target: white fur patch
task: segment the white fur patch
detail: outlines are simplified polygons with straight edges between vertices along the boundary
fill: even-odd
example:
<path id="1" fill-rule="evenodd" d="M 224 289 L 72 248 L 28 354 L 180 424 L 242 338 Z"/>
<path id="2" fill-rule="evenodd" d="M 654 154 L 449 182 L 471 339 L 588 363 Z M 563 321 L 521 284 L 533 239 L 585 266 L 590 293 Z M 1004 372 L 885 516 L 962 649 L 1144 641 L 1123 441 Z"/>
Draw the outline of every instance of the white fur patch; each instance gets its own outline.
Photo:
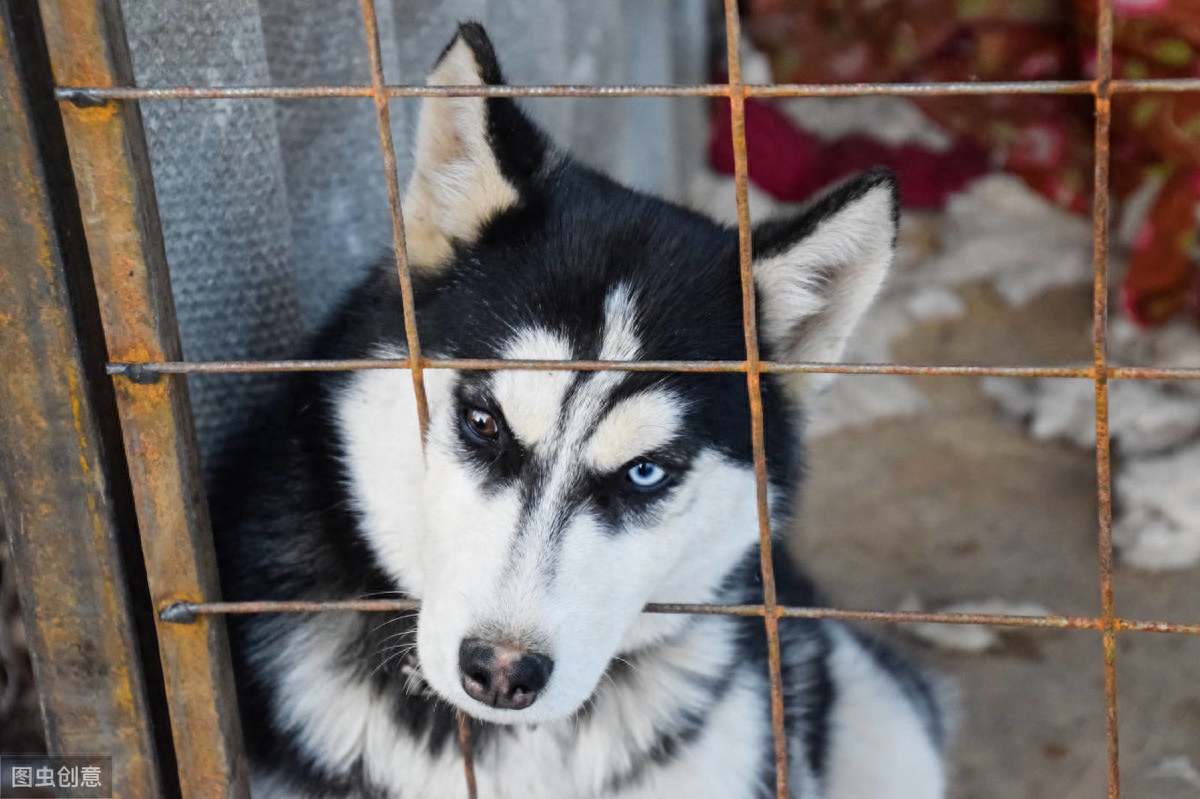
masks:
<path id="1" fill-rule="evenodd" d="M 760 781 L 764 754 L 770 746 L 765 676 L 741 666 L 732 619 L 714 617 L 697 620 L 685 633 L 649 655 L 633 660 L 618 682 L 603 681 L 590 701 L 590 715 L 584 723 L 571 719 L 533 726 L 521 725 L 476 753 L 475 769 L 481 795 L 501 799 L 554 799 L 609 796 L 624 799 L 679 797 L 752 799 Z M 342 616 L 313 622 L 287 635 L 273 662 L 281 679 L 277 684 L 277 723 L 297 734 L 302 747 L 330 774 L 345 774 L 361 761 L 365 774 L 391 796 L 464 797 L 465 786 L 459 752 L 451 745 L 434 757 L 425 739 L 412 736 L 394 722 L 389 704 L 336 661 L 345 644 Z M 690 713 L 708 717 L 706 725 L 675 762 L 650 768 L 614 791 L 612 781 L 631 774 L 664 732 L 685 722 Z M 254 783 L 255 799 L 293 799 L 296 795 L 280 774 L 256 773 Z M 719 681 L 732 670 L 732 685 L 718 702 L 703 684 Z"/>
<path id="2" fill-rule="evenodd" d="M 420 431 L 417 418 L 415 394 L 409 370 L 383 369 L 361 371 L 352 377 L 336 405 L 336 422 L 345 450 L 345 464 L 349 476 L 351 501 L 363 517 L 363 530 L 384 569 L 405 591 L 421 596 L 424 573 L 420 553 L 426 527 L 422 494 L 425 478 Z M 457 374 L 448 370 L 426 370 L 425 385 L 431 418 L 444 414 L 452 399 L 450 392 Z M 406 353 L 395 349 L 381 349 L 377 357 L 402 358 Z"/>
<path id="3" fill-rule="evenodd" d="M 640 355 L 641 347 L 637 332 L 638 318 L 636 305 L 630 289 L 625 284 L 618 284 L 606 297 L 604 309 L 605 325 L 599 359 L 616 361 L 627 360 L 636 360 Z"/>
<path id="4" fill-rule="evenodd" d="M 277 724 L 297 735 L 301 746 L 326 773 L 348 775 L 360 761 L 368 777 L 396 794 L 422 796 L 462 796 L 465 792 L 459 753 L 449 746 L 434 757 L 425 742 L 406 733 L 394 722 L 392 706 L 365 681 L 338 662 L 348 644 L 344 618 L 335 614 L 326 620 L 309 622 L 288 634 L 282 645 L 275 649 L 274 667 L 281 680 L 274 687 L 278 697 L 273 706 Z M 254 798 L 282 799 L 293 796 L 284 780 L 265 775 L 255 775 Z"/>
<path id="5" fill-rule="evenodd" d="M 892 197 L 890 188 L 878 185 L 820 222 L 814 231 L 786 251 L 754 261 L 754 275 L 762 306 L 763 334 L 783 360 L 805 362 L 832 362 L 841 359 L 848 337 L 882 285 L 893 256 L 895 225 L 892 215 Z M 794 381 L 797 386 L 815 383 L 807 379 Z"/>
<path id="6" fill-rule="evenodd" d="M 941 759 L 916 710 L 897 684 L 844 628 L 831 623 L 828 627 L 833 644 L 830 662 L 836 697 L 830 721 L 830 746 L 825 784 L 827 799 L 865 799 L 876 797 L 895 799 L 942 799 L 946 790 Z"/>
<path id="7" fill-rule="evenodd" d="M 605 473 L 619 468 L 634 458 L 663 446 L 675 438 L 679 431 L 684 406 L 678 394 L 664 390 L 649 390 L 624 399 L 615 405 L 595 429 L 587 441 L 583 456 L 584 463 L 597 472 Z"/>
<path id="8" fill-rule="evenodd" d="M 708 723 L 698 739 L 691 744 L 689 756 L 651 772 L 643 783 L 619 794 L 624 799 L 660 799 L 664 797 L 755 797 L 763 795 L 761 787 L 765 752 L 770 748 L 770 729 L 763 721 L 769 718 L 769 706 L 763 690 L 765 677 L 744 669 L 735 679 L 728 696 L 710 715 Z"/>
<path id="9" fill-rule="evenodd" d="M 502 210 L 515 206 L 519 199 L 516 189 L 504 177 L 488 140 L 486 99 L 481 97 L 430 97 L 422 100 L 414 157 L 414 170 L 403 201 L 407 247 L 410 261 L 415 268 L 435 269 L 451 255 L 453 241 L 473 241 L 483 224 Z M 430 86 L 481 85 L 483 81 L 473 53 L 465 41 L 459 38 L 441 60 L 427 81 Z"/>
<path id="10" fill-rule="evenodd" d="M 555 434 L 566 393 L 574 377 L 574 373 L 563 371 L 543 371 L 507 370 L 494 373 L 492 380 L 493 393 L 503 412 L 510 429 L 525 446 L 532 448 Z M 542 329 L 527 329 L 521 331 L 503 350 L 501 357 L 510 360 L 569 360 L 574 356 L 570 344 L 563 335 Z"/>

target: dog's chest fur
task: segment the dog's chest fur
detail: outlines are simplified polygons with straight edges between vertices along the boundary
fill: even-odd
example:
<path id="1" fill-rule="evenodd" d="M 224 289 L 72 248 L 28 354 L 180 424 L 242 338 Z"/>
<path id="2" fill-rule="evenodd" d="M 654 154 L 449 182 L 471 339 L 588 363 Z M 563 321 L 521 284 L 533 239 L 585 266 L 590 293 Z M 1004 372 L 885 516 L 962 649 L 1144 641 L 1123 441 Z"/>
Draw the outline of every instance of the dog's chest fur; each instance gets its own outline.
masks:
<path id="1" fill-rule="evenodd" d="M 762 797 L 773 772 L 765 669 L 740 650 L 745 622 L 721 618 L 696 619 L 681 635 L 646 652 L 630 653 L 615 662 L 594 697 L 575 718 L 533 726 L 474 726 L 475 770 L 481 796 L 562 799 L 570 797 Z M 367 619 L 345 624 L 345 619 L 295 625 L 282 635 L 288 642 L 267 659 L 275 663 L 278 725 L 295 731 L 292 766 L 258 775 L 255 796 L 464 797 L 465 779 L 450 710 L 431 696 L 409 662 L 394 661 L 386 667 L 411 678 L 384 683 L 341 660 L 354 629 Z M 413 725 L 411 715 L 417 705 L 428 723 Z"/>

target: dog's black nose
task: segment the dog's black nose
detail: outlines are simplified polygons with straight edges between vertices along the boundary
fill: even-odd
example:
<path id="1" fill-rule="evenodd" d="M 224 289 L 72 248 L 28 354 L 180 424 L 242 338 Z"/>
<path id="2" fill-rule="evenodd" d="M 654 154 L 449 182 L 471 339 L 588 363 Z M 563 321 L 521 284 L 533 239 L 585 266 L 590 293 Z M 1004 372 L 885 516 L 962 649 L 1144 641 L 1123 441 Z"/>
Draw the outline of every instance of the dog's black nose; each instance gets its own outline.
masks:
<path id="1" fill-rule="evenodd" d="M 462 685 L 467 694 L 478 701 L 497 708 L 519 710 L 531 706 L 548 681 L 553 669 L 553 659 L 540 653 L 530 652 L 508 644 L 490 644 L 476 638 L 467 638 L 460 645 L 459 660 Z"/>

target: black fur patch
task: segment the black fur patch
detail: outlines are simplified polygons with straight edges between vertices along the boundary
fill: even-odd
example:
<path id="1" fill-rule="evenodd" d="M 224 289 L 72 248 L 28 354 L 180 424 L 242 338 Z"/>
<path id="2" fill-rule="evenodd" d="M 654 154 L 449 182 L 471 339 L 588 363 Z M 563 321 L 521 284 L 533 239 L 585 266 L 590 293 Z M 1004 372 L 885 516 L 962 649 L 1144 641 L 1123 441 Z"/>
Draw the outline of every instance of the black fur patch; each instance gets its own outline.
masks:
<path id="1" fill-rule="evenodd" d="M 533 200 L 532 191 L 534 178 L 542 167 L 548 148 L 548 141 L 544 135 L 520 110 L 512 98 L 490 97 L 486 99 L 488 139 L 504 177 L 516 187 L 524 205 Z M 461 23 L 456 35 L 438 58 L 439 63 L 460 39 L 472 50 L 479 69 L 479 76 L 484 85 L 504 85 L 506 81 L 490 39 L 482 25 L 473 21 Z"/>

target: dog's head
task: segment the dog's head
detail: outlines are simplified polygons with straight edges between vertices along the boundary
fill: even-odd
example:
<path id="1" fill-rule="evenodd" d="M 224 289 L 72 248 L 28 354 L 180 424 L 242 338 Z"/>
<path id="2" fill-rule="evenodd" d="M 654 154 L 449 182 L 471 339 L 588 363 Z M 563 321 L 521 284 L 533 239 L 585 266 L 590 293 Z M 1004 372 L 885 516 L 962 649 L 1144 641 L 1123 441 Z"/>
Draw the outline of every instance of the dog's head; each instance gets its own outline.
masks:
<path id="1" fill-rule="evenodd" d="M 680 632 L 687 617 L 639 614 L 646 602 L 702 602 L 718 600 L 731 572 L 755 551 L 758 535 L 747 382 L 743 373 L 425 370 L 430 419 L 422 463 L 410 375 L 396 370 L 360 373 L 343 390 L 338 413 L 352 492 L 372 553 L 399 587 L 422 600 L 417 646 L 423 677 L 438 694 L 477 717 L 502 723 L 543 721 L 572 715 L 590 698 L 611 661 Z M 408 250 L 418 281 L 418 325 L 426 354 L 436 357 L 614 361 L 746 359 L 737 233 L 676 206 L 625 189 L 557 152 L 510 98 L 440 97 L 423 100 L 413 173 L 404 204 Z M 833 361 L 881 283 L 893 255 L 897 213 L 894 180 L 885 172 L 870 172 L 830 190 L 793 219 L 760 225 L 753 234 L 758 326 L 763 357 L 783 361 Z M 799 445 L 793 403 L 806 388 L 766 374 L 762 384 L 770 477 L 778 511 L 797 472 Z M 430 85 L 500 84 L 502 76 L 490 43 L 479 25 L 463 25 L 436 65 Z M 379 332 L 401 356 L 402 330 L 395 318 Z"/>

